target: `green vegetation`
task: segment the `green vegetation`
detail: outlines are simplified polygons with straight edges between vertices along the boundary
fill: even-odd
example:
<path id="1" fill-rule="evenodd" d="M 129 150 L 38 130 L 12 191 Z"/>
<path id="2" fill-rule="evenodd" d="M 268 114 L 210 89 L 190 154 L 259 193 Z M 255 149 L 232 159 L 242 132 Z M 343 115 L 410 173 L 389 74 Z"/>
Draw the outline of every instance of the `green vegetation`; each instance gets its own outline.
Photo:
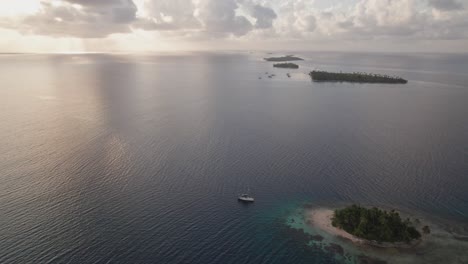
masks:
<path id="1" fill-rule="evenodd" d="M 274 62 L 278 62 L 295 61 L 301 61 L 304 59 L 297 57 L 296 57 L 292 55 L 288 55 L 286 56 L 280 57 L 276 57 L 264 58 L 264 60 Z"/>
<path id="2" fill-rule="evenodd" d="M 292 63 L 276 63 L 278 64 L 274 64 L 273 67 L 282 68 L 298 69 L 300 67 L 296 64 Z"/>
<path id="3" fill-rule="evenodd" d="M 403 221 L 400 216 L 399 213 L 394 210 L 389 212 L 376 208 L 368 209 L 357 205 L 353 205 L 340 210 L 335 210 L 332 220 L 332 225 L 335 227 L 340 228 L 353 235 L 368 240 L 380 242 L 409 242 L 415 239 L 419 239 L 422 235 L 413 226 L 409 218 Z"/>
<path id="4" fill-rule="evenodd" d="M 312 80 L 317 81 L 327 81 L 348 82 L 371 83 L 378 83 L 401 84 L 406 84 L 408 81 L 400 77 L 376 74 L 364 73 L 359 72 L 347 73 L 341 73 L 343 72 L 338 73 L 322 71 L 312 71 L 309 75 L 311 76 Z"/>
<path id="5" fill-rule="evenodd" d="M 424 234 L 430 234 L 431 231 L 430 230 L 429 225 L 428 227 L 427 225 L 423 227 L 422 230 Z"/>

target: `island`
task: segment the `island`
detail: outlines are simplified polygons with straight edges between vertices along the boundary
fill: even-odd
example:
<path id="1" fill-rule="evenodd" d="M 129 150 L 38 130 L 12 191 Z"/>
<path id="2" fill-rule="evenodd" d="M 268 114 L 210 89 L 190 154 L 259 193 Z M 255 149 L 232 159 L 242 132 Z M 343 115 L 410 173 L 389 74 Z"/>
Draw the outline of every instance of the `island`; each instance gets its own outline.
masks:
<path id="1" fill-rule="evenodd" d="M 376 83 L 399 84 L 406 84 L 408 81 L 400 77 L 377 74 L 356 72 L 350 73 L 346 73 L 340 72 L 340 73 L 321 71 L 317 71 L 315 70 L 309 73 L 313 81 L 322 82 L 346 82 L 369 83 Z"/>
<path id="2" fill-rule="evenodd" d="M 379 209 L 375 207 L 370 209 L 356 205 L 352 205 L 343 209 L 336 209 L 332 218 L 332 226 L 339 228 L 355 236 L 368 240 L 380 242 L 410 242 L 413 240 L 421 238 L 421 234 L 416 229 L 411 222 L 409 218 L 402 220 L 398 212 L 392 210 L 389 212 Z"/>
<path id="3" fill-rule="evenodd" d="M 308 216 L 308 223 L 330 234 L 350 240 L 355 243 L 377 247 L 390 248 L 411 248 L 417 245 L 421 242 L 422 236 L 415 226 L 420 224 L 415 224 L 408 218 L 402 219 L 399 213 L 395 210 L 387 211 L 374 207 L 368 208 L 357 205 L 352 205 L 345 208 L 333 210 L 325 209 L 314 209 L 309 211 Z M 429 227 L 425 226 L 422 228 L 425 235 L 429 234 Z"/>
<path id="4" fill-rule="evenodd" d="M 276 63 L 278 64 L 273 64 L 273 67 L 280 68 L 299 69 L 298 68 L 300 67 L 296 64 L 292 63 Z"/>
<path id="5" fill-rule="evenodd" d="M 288 56 L 278 57 L 274 57 L 264 58 L 264 60 L 272 62 L 279 62 L 296 61 L 301 61 L 304 59 L 291 55 L 286 55 Z"/>

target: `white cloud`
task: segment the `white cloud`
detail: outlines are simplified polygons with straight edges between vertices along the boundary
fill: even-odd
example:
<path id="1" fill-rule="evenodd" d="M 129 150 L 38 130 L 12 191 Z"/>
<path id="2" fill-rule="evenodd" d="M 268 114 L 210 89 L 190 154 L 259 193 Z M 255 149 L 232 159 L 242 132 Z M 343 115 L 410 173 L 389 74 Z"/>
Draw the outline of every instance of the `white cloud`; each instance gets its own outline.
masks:
<path id="1" fill-rule="evenodd" d="M 194 16 L 195 6 L 192 0 L 160 0 L 158 1 L 145 1 L 143 6 L 146 17 L 142 19 L 144 22 L 139 25 L 148 30 L 184 30 L 198 28 L 200 27 L 200 23 Z"/>
<path id="2" fill-rule="evenodd" d="M 468 12 L 458 9 L 441 11 L 432 9 L 432 5 L 428 5 L 425 1 L 411 0 L 360 0 L 351 5 L 332 6 L 325 9 L 317 9 L 311 1 L 295 0 L 283 4 L 276 26 L 277 33 L 282 36 L 313 41 L 327 39 L 335 40 L 372 39 L 391 39 L 397 41 L 403 39 L 416 39 L 420 40 L 433 39 L 467 39 L 468 19 Z"/>
<path id="3" fill-rule="evenodd" d="M 240 41 L 245 44 L 250 42 L 253 48 L 258 41 L 283 42 L 289 40 L 299 42 L 305 47 L 311 43 L 327 41 L 350 41 L 390 39 L 394 42 L 412 40 L 416 43 L 427 40 L 468 40 L 468 12 L 465 8 L 467 0 L 347 0 L 343 1 L 307 0 L 82 0 L 58 0 L 50 1 L 40 0 L 40 9 L 35 12 L 13 17 L 0 17 L 0 27 L 15 30 L 24 34 L 58 37 L 93 38 L 110 38 L 116 34 L 127 34 L 136 44 L 138 36 L 147 36 L 152 34 L 160 40 L 176 39 L 182 41 L 211 41 L 215 43 L 222 41 Z M 7 1 L 0 0 L 0 5 L 7 5 Z"/>
<path id="4" fill-rule="evenodd" d="M 224 36 L 231 33 L 237 36 L 241 36 L 244 35 L 252 29 L 252 25 L 248 19 L 244 16 L 236 14 L 236 11 L 239 7 L 238 3 L 234 0 L 225 0 L 221 1 L 217 0 L 200 0 L 197 5 L 196 14 L 197 19 L 199 19 L 203 26 L 203 30 L 210 35 L 219 36 Z"/>
<path id="5" fill-rule="evenodd" d="M 70 36 L 88 38 L 93 38 L 104 37 L 112 33 L 125 32 L 130 32 L 130 24 L 135 20 L 137 8 L 131 0 L 112 0 L 102 1 L 80 0 L 67 0 L 65 1 L 41 1 L 40 9 L 36 13 L 22 17 L 12 18 L 7 18 L 2 21 L 2 26 L 6 28 L 15 28 L 22 32 L 39 35 Z"/>

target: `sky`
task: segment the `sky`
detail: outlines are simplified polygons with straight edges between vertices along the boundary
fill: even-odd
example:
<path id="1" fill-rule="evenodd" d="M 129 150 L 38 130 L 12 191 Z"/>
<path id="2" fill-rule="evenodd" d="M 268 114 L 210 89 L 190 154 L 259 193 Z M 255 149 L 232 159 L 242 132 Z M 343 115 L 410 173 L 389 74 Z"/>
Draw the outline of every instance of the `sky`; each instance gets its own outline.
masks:
<path id="1" fill-rule="evenodd" d="M 0 52 L 138 52 L 216 50 L 284 50 L 406 52 L 468 52 L 468 0 L 242 0 L 0 0 Z"/>

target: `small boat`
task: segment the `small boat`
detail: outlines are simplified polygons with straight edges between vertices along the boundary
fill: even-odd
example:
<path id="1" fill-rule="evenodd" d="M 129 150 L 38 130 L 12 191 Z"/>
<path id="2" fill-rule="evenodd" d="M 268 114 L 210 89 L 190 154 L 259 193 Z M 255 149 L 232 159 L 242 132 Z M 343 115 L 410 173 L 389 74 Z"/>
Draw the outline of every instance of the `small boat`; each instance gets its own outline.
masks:
<path id="1" fill-rule="evenodd" d="M 238 200 L 240 201 L 249 203 L 250 202 L 254 202 L 254 198 L 247 194 L 241 194 L 240 196 L 239 194 Z"/>

